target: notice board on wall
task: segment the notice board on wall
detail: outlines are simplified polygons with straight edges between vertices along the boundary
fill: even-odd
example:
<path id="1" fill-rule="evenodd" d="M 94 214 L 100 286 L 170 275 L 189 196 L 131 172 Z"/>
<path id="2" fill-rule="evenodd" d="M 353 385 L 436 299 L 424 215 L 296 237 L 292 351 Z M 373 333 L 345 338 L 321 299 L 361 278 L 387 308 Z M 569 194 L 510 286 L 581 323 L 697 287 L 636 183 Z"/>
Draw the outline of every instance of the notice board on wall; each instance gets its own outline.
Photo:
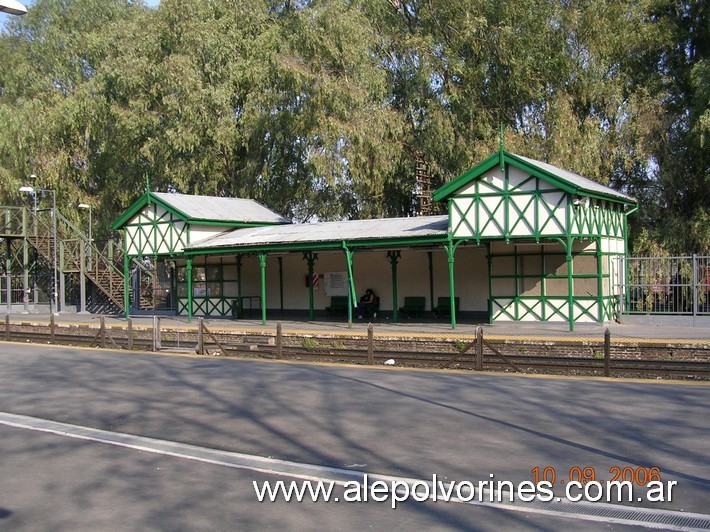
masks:
<path id="1" fill-rule="evenodd" d="M 331 296 L 347 296 L 348 294 L 347 272 L 324 272 L 324 294 Z"/>

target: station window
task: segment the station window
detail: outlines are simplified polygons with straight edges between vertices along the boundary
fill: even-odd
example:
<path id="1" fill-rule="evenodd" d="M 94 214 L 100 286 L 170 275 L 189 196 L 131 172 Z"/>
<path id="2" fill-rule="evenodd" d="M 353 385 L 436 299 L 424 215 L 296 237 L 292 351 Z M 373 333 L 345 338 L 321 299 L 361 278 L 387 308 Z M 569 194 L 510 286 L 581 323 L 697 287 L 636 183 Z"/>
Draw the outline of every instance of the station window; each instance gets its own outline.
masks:
<path id="1" fill-rule="evenodd" d="M 223 297 L 232 291 L 232 286 L 236 284 L 236 270 L 234 265 L 212 264 L 192 267 L 193 276 L 192 281 L 193 297 L 212 297 L 216 298 Z M 177 289 L 178 297 L 184 298 L 188 298 L 187 277 L 187 271 L 186 266 L 182 265 L 177 268 Z"/>

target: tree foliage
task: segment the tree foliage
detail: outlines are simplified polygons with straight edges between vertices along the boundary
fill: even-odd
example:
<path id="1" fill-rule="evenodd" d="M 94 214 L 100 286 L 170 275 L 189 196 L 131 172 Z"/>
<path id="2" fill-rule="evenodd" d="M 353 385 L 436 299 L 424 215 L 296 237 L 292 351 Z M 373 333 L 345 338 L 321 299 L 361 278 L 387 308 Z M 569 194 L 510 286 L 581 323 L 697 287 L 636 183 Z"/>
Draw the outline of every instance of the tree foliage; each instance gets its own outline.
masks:
<path id="1" fill-rule="evenodd" d="M 642 204 L 632 221 L 637 248 L 687 252 L 710 252 L 710 109 L 710 65 L 707 9 L 704 2 L 660 0 L 449 0 L 443 3 L 426 0 L 163 0 L 156 10 L 131 0 L 37 0 L 26 16 L 10 22 L 0 41 L 0 192 L 5 202 L 17 202 L 17 189 L 33 173 L 39 176 L 37 185 L 57 189 L 61 205 L 79 201 L 94 203 L 104 228 L 137 197 L 149 178 L 152 189 L 253 198 L 296 220 L 352 218 L 415 214 L 415 161 L 425 162 L 436 186 L 452 178 L 496 149 L 499 124 L 505 127 L 507 149 L 561 166 L 634 195 Z"/>

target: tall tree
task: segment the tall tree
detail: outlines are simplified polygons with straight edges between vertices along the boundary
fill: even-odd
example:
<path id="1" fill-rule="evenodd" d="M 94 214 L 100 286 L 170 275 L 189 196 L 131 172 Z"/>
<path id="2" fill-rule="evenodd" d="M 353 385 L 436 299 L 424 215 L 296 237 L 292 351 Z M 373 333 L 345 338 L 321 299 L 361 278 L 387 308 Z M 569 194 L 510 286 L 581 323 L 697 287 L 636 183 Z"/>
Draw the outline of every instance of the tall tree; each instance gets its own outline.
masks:
<path id="1" fill-rule="evenodd" d="M 144 8 L 126 0 L 38 0 L 24 17 L 13 22 L 0 41 L 0 53 L 4 59 L 0 67 L 0 192 L 5 199 L 16 198 L 19 185 L 28 183 L 31 173 L 38 177 L 35 186 L 57 190 L 59 205 L 74 204 L 93 195 L 91 184 L 96 177 L 90 170 L 93 155 L 88 144 L 90 137 L 90 123 L 82 97 L 87 83 L 95 76 L 112 45 L 106 35 L 112 27 L 142 13 Z M 68 216 L 77 215 L 74 209 L 65 209 Z"/>
<path id="2" fill-rule="evenodd" d="M 661 127 L 654 131 L 657 141 L 654 152 L 656 166 L 655 170 L 662 192 L 658 203 L 661 207 L 652 221 L 649 233 L 653 239 L 662 242 L 669 251 L 686 253 L 695 252 L 710 253 L 710 150 L 708 146 L 708 115 L 710 107 L 710 93 L 708 89 L 710 56 L 710 20 L 706 3 L 701 0 L 675 2 L 658 0 L 649 12 L 654 25 L 660 26 L 669 38 L 654 58 L 659 78 L 657 93 L 662 100 L 664 113 Z"/>
<path id="3" fill-rule="evenodd" d="M 251 197 L 296 220 L 408 215 L 415 213 L 415 162 L 425 162 L 436 186 L 457 175 L 497 148 L 498 126 L 505 125 L 507 149 L 551 162 L 630 193 L 642 202 L 632 227 L 639 248 L 702 252 L 710 247 L 708 159 L 710 137 L 708 31 L 707 9 L 701 0 L 560 0 L 477 1 L 381 0 L 163 0 L 155 11 L 130 0 L 38 0 L 24 20 L 14 21 L 0 42 L 0 195 L 11 200 L 31 172 L 40 176 L 39 185 L 58 189 L 63 200 L 95 198 L 105 226 L 140 194 L 147 175 L 153 188 L 183 192 Z"/>

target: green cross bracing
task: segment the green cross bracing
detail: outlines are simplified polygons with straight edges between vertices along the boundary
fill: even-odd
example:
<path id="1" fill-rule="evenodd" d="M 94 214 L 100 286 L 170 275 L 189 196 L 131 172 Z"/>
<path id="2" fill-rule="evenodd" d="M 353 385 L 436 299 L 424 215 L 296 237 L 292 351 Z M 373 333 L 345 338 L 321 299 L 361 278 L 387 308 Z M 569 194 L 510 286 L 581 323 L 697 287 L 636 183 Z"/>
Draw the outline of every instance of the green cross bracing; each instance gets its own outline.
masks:
<path id="1" fill-rule="evenodd" d="M 125 289 L 124 299 L 129 305 L 132 298 L 134 308 L 146 309 L 167 308 L 157 306 L 155 294 L 161 291 L 165 293 L 178 292 L 169 296 L 167 303 L 162 297 L 160 305 L 168 305 L 177 312 L 186 311 L 190 317 L 193 312 L 224 315 L 231 312 L 232 299 L 225 299 L 221 293 L 214 296 L 201 292 L 193 294 L 193 284 L 185 279 L 177 283 L 169 270 L 175 270 L 177 263 L 183 264 L 187 259 L 185 249 L 191 242 L 204 240 L 233 228 L 279 224 L 287 221 L 274 213 L 250 200 L 146 192 L 118 219 L 113 223 L 113 229 L 122 230 L 126 255 L 131 259 L 124 269 L 127 277 L 131 273 L 132 282 L 141 288 Z M 139 279 L 135 282 L 135 268 L 139 268 Z M 141 265 L 144 257 L 150 267 L 146 268 Z M 219 304 L 212 304 L 210 297 L 215 297 Z"/>
<path id="2" fill-rule="evenodd" d="M 626 217 L 633 211 L 635 200 L 571 173 L 506 152 L 501 151 L 434 192 L 434 200 L 448 200 L 451 235 L 455 238 L 496 243 L 489 251 L 489 311 L 491 320 L 501 319 L 546 321 L 551 319 L 568 321 L 572 330 L 575 321 L 585 320 L 602 321 L 612 317 L 617 296 L 611 293 L 611 263 L 617 264 L 626 252 Z M 527 255 L 529 260 L 534 249 L 541 264 L 550 259 L 549 246 L 551 242 L 558 242 L 558 259 L 566 263 L 564 274 L 546 271 L 544 265 L 532 273 L 522 272 L 518 260 L 518 245 L 528 246 Z M 593 242 L 589 262 L 575 248 L 583 241 Z M 507 270 L 497 267 L 496 258 L 507 256 L 513 261 Z M 513 253 L 502 251 L 502 243 L 515 248 Z"/>
<path id="3" fill-rule="evenodd" d="M 133 220 L 123 226 L 127 238 L 126 251 L 129 256 L 153 256 L 166 255 L 171 256 L 181 253 L 189 243 L 189 226 L 187 222 L 155 202 L 145 208 Z"/>
<path id="4" fill-rule="evenodd" d="M 588 206 L 577 205 L 570 195 L 542 184 L 540 179 L 530 178 L 523 182 L 536 185 L 534 190 L 521 191 L 516 183 L 512 185 L 513 191 L 505 190 L 501 192 L 491 191 L 493 187 L 477 182 L 471 187 L 473 191 L 454 195 L 450 201 L 452 234 L 457 237 L 473 239 L 477 241 L 489 239 L 533 238 L 538 239 L 555 236 L 564 237 L 568 236 L 567 212 L 572 211 L 571 235 L 575 237 L 610 236 L 623 238 L 623 213 L 621 205 L 603 200 L 593 200 Z"/>

